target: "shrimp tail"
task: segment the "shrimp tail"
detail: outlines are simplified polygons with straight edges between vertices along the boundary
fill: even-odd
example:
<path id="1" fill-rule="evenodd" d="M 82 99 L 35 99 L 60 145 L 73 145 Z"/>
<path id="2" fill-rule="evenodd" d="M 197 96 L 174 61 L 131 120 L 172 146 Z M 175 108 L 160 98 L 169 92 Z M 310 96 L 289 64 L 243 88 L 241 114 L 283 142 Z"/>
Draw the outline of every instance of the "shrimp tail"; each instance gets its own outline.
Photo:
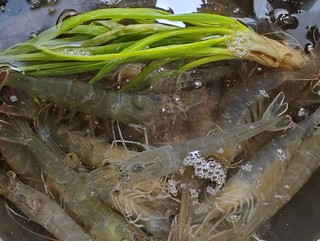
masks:
<path id="1" fill-rule="evenodd" d="M 273 120 L 274 118 L 273 124 L 270 131 L 276 131 L 283 130 L 288 128 L 292 125 L 292 121 L 290 115 L 282 116 L 283 113 L 287 111 L 288 107 L 288 103 L 284 101 L 285 96 L 283 92 L 280 92 L 275 98 L 269 106 L 264 113 L 262 117 L 262 120 L 269 120 L 267 119 Z"/>

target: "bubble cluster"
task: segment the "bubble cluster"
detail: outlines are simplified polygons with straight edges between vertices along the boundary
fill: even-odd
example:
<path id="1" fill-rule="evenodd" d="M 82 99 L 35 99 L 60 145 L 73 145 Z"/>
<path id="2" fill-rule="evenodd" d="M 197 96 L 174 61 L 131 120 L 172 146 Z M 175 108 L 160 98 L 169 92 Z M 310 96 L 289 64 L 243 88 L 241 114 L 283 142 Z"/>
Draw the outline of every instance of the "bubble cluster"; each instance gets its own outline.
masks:
<path id="1" fill-rule="evenodd" d="M 252 171 L 253 165 L 248 163 L 241 165 L 240 168 L 245 171 L 250 172 Z"/>
<path id="2" fill-rule="evenodd" d="M 189 166 L 194 167 L 194 172 L 197 177 L 201 179 L 208 179 L 216 184 L 213 188 L 213 186 L 208 186 L 207 191 L 210 194 L 215 194 L 221 189 L 225 182 L 226 178 L 226 171 L 225 169 L 219 162 L 212 158 L 210 158 L 207 160 L 202 156 L 200 152 L 196 151 L 194 152 L 190 152 L 187 156 L 183 161 L 183 165 L 185 166 Z"/>
<path id="3" fill-rule="evenodd" d="M 40 7 L 41 5 L 41 4 L 40 0 L 32 0 L 30 1 L 31 7 L 30 5 L 31 9 L 35 9 Z"/>
<path id="4" fill-rule="evenodd" d="M 265 91 L 267 90 L 262 89 L 264 90 L 259 90 L 259 94 L 263 96 L 263 97 L 270 98 L 269 94 Z"/>
<path id="5" fill-rule="evenodd" d="M 280 148 L 278 149 L 277 150 L 277 154 L 278 158 L 282 161 L 284 161 L 288 158 L 287 157 L 284 151 L 282 151 L 284 150 Z"/>
<path id="6" fill-rule="evenodd" d="M 189 190 L 191 201 L 191 205 L 194 206 L 198 205 L 199 203 L 198 196 L 199 198 L 200 191 L 193 188 L 190 188 Z"/>
<path id="7" fill-rule="evenodd" d="M 302 107 L 300 108 L 299 108 L 298 112 L 298 116 L 301 117 L 306 117 L 307 113 L 306 109 Z"/>
<path id="8" fill-rule="evenodd" d="M 251 45 L 252 44 L 250 39 L 246 36 L 242 36 L 237 34 L 232 40 L 227 42 L 227 49 L 231 52 L 235 54 L 238 58 L 241 58 L 245 56 L 248 52 L 248 50 Z"/>
<path id="9" fill-rule="evenodd" d="M 167 184 L 168 188 L 167 186 L 168 190 L 168 193 L 175 197 L 176 197 L 178 193 L 177 184 L 175 180 L 169 179 Z"/>

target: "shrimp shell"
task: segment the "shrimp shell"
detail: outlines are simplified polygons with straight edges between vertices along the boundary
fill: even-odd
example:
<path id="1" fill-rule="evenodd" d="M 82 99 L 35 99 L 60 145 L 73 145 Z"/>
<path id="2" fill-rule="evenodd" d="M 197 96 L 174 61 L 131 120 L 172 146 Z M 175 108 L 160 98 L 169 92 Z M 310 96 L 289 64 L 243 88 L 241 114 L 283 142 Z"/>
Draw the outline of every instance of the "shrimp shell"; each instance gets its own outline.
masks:
<path id="1" fill-rule="evenodd" d="M 112 165 L 102 168 L 98 168 L 90 174 L 89 178 L 89 182 L 99 190 L 105 190 L 106 186 L 113 186 L 117 183 L 117 179 L 124 183 L 129 182 L 135 183 L 141 181 L 151 178 L 158 178 L 175 172 L 184 166 L 183 160 L 196 151 L 201 152 L 205 157 L 227 147 L 235 145 L 252 137 L 264 131 L 276 131 L 288 128 L 291 124 L 291 118 L 288 116 L 281 116 L 287 109 L 287 103 L 284 103 L 284 94 L 280 93 L 269 106 L 261 120 L 243 125 L 224 132 L 219 132 L 211 135 L 189 140 L 173 146 L 169 145 L 149 150 L 116 165 Z"/>
<path id="2" fill-rule="evenodd" d="M 320 165 L 320 160 L 319 156 L 320 152 L 320 129 L 316 129 L 311 135 L 304 139 L 293 159 L 291 160 L 287 169 L 284 174 L 270 194 L 262 201 L 257 204 L 253 213 L 246 223 L 226 231 L 219 233 L 208 240 L 221 241 L 247 241 L 254 231 L 268 219 L 280 210 L 299 190 L 308 180 Z"/>
<path id="3" fill-rule="evenodd" d="M 104 90 L 90 84 L 78 81 L 55 79 L 42 79 L 18 73 L 11 72 L 2 79 L 1 86 L 7 85 L 24 91 L 30 95 L 38 97 L 45 100 L 51 101 L 57 104 L 62 104 L 68 108 L 77 110 L 87 114 L 93 115 L 105 119 L 111 119 L 126 122 L 138 121 L 145 120 L 156 115 L 160 115 L 162 101 L 163 97 L 160 95 L 149 95 L 129 94 Z M 3 72 L 7 70 L 2 70 Z"/>
<path id="4" fill-rule="evenodd" d="M 32 152 L 33 156 L 37 161 L 46 175 L 49 181 L 64 199 L 73 213 L 81 220 L 95 240 L 104 240 L 108 241 L 139 238 L 136 233 L 139 233 L 138 230 L 133 231 L 134 229 L 128 225 L 121 215 L 116 213 L 109 207 L 104 204 L 93 187 L 88 184 L 84 178 L 80 177 L 78 173 L 69 166 L 66 159 L 59 158 L 40 140 L 30 128 L 26 122 L 16 120 L 12 123 L 7 122 L 2 120 L 0 128 L 0 139 L 10 142 L 19 143 L 26 146 Z"/>
<path id="5" fill-rule="evenodd" d="M 7 176 L 2 173 L 0 175 L 0 191 L 6 198 L 12 202 L 26 215 L 34 221 L 46 228 L 50 232 L 58 239 L 62 241 L 72 241 L 76 240 L 81 241 L 93 241 L 93 238 L 88 234 L 83 231 L 81 227 L 72 220 L 59 205 L 50 198 L 39 191 L 24 184 L 16 178 L 16 174 L 12 171 L 8 171 Z"/>
<path id="6" fill-rule="evenodd" d="M 203 226 L 203 233 L 209 233 L 214 232 L 216 227 L 229 215 L 240 212 L 244 221 L 250 218 L 257 203 L 265 199 L 277 184 L 282 176 L 286 175 L 286 169 L 290 163 L 291 158 L 293 154 L 301 144 L 303 138 L 307 137 L 313 131 L 314 127 L 320 120 L 320 107 L 314 114 L 305 120 L 298 124 L 295 128 L 276 138 L 267 144 L 261 149 L 246 164 L 251 166 L 251 170 L 241 169 L 232 177 L 228 181 L 221 192 L 217 197 L 213 196 L 208 198 L 208 207 L 203 209 L 206 213 L 209 209 L 209 214 L 203 213 L 207 216 Z M 210 223 L 216 220 L 213 228 Z"/>

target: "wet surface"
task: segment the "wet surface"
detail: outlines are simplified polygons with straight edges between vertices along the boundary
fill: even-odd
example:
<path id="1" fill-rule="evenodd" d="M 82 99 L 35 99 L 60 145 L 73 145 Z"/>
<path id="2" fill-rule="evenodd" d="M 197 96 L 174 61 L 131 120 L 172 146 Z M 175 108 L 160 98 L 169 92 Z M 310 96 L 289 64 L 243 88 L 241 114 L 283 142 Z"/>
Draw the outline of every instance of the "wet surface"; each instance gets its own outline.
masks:
<path id="1" fill-rule="evenodd" d="M 49 0 L 46 2 L 41 2 L 40 6 L 35 7 L 30 3 L 33 1 L 21 0 L 8 0 L 3 11 L 0 14 L 0 51 L 16 43 L 28 40 L 31 36 L 51 27 L 55 25 L 60 14 L 66 9 L 73 9 L 79 12 L 86 12 L 95 9 L 99 7 L 100 1 L 98 0 L 85 1 L 79 0 L 70 0 L 66 1 L 58 0 Z"/>
<path id="2" fill-rule="evenodd" d="M 181 9 L 178 0 L 172 2 L 163 0 L 159 1 L 106 1 L 92 0 L 88 1 L 84 0 L 75 0 L 39 1 L 39 6 L 37 1 L 17 0 L 0 0 L 0 51 L 16 43 L 26 41 L 32 34 L 36 34 L 56 24 L 57 19 L 65 9 L 73 9 L 79 12 L 86 12 L 97 8 L 101 6 L 140 7 L 150 7 L 154 6 L 177 13 L 194 11 L 211 12 L 215 12 L 237 17 L 242 17 L 247 14 L 251 17 L 254 15 L 253 6 L 249 1 L 242 1 L 238 9 L 232 2 L 226 7 L 221 7 L 224 1 L 208 1 L 192 0 L 187 9 Z M 318 170 L 298 194 L 275 216 L 261 228 L 261 236 L 269 241 L 285 241 L 289 240 L 300 241 L 314 241 L 320 239 L 320 170 Z M 314 43 L 317 36 L 317 32 L 315 28 L 318 27 L 320 20 L 320 1 L 304 1 L 299 12 L 298 7 L 290 9 L 287 4 L 279 3 L 283 1 L 272 1 L 271 10 L 283 8 L 292 11 L 292 16 L 298 20 L 299 24 L 294 28 L 286 29 L 286 32 L 293 36 L 304 48 L 309 44 Z M 1 204 L 0 214 L 2 227 L 6 226 L 9 229 L 0 229 L 0 239 L 13 241 L 18 240 L 37 240 L 35 236 L 25 235 L 25 232 L 16 226 L 13 221 L 2 219 L 6 215 L 6 211 Z M 260 1 L 261 11 L 265 11 L 264 7 L 267 1 Z M 264 21 L 262 16 L 262 25 L 268 23 L 268 19 Z M 255 15 L 264 16 L 263 12 Z M 7 222 L 13 222 L 12 226 Z M 259 32 L 268 32 L 263 30 Z"/>

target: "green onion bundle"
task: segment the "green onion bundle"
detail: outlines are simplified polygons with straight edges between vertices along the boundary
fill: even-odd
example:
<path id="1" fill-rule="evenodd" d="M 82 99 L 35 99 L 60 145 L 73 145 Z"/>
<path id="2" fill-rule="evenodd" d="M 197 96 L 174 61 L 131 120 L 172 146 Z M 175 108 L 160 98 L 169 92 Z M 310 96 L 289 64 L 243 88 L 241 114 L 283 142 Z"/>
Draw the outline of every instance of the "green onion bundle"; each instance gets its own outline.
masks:
<path id="1" fill-rule="evenodd" d="M 129 9 L 112 8 L 110 9 L 101 9 L 74 16 L 43 32 L 34 38 L 24 43 L 17 44 L 0 53 L 0 62 L 10 63 L 28 74 L 36 76 L 54 76 L 80 73 L 92 71 L 97 72 L 89 83 L 94 83 L 102 78 L 113 69 L 124 63 L 133 63 L 145 61 L 152 61 L 140 76 L 145 76 L 149 72 L 160 66 L 176 60 L 182 60 L 178 70 L 184 71 L 209 62 L 239 58 L 253 60 L 270 67 L 281 67 L 287 69 L 294 69 L 302 66 L 305 61 L 304 55 L 299 51 L 291 48 L 281 43 L 258 34 L 248 28 L 235 19 L 220 15 L 200 13 L 179 14 L 175 15 L 156 9 L 137 8 Z"/>

